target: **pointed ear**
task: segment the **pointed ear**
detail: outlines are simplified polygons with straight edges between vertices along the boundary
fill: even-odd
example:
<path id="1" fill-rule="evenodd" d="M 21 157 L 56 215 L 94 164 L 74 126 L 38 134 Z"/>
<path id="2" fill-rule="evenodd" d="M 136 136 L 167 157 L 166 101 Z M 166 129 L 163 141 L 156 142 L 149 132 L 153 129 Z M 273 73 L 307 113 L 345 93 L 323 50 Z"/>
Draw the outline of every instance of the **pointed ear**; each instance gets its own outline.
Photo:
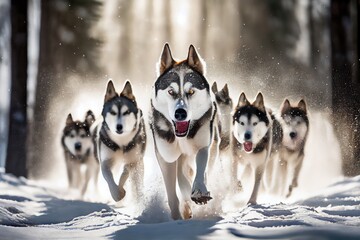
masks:
<path id="1" fill-rule="evenodd" d="M 192 45 L 190 45 L 188 53 L 187 61 L 190 67 L 194 68 L 197 71 L 203 75 L 205 75 L 205 64 L 201 58 L 198 54 L 194 46 Z"/>
<path id="2" fill-rule="evenodd" d="M 66 121 L 66 125 L 69 125 L 73 123 L 73 119 L 71 114 L 68 114 Z"/>
<path id="3" fill-rule="evenodd" d="M 281 115 L 285 115 L 283 114 L 288 111 L 291 107 L 290 103 L 288 99 L 285 99 L 283 103 L 282 102 L 281 111 Z"/>
<path id="4" fill-rule="evenodd" d="M 307 113 L 307 108 L 306 103 L 304 99 L 301 99 L 298 104 L 298 108 L 300 109 L 306 113 Z"/>
<path id="5" fill-rule="evenodd" d="M 165 71 L 171 67 L 172 67 L 175 62 L 172 56 L 169 45 L 170 44 L 166 43 L 163 48 L 160 59 L 158 65 L 158 74 L 159 76 L 165 72 Z"/>
<path id="6" fill-rule="evenodd" d="M 250 103 L 247 99 L 244 92 L 243 91 L 239 97 L 239 98 L 237 106 L 239 108 L 245 106 L 250 105 Z"/>
<path id="7" fill-rule="evenodd" d="M 87 112 L 85 117 L 85 121 L 87 125 L 91 126 L 94 121 L 95 123 L 95 117 L 92 111 L 90 110 L 88 111 Z"/>
<path id="8" fill-rule="evenodd" d="M 221 91 L 224 97 L 229 97 L 229 95 L 228 84 L 226 83 Z"/>
<path id="9" fill-rule="evenodd" d="M 115 90 L 112 80 L 110 80 L 107 85 L 107 87 L 105 95 L 104 102 L 106 102 L 115 97 L 118 96 Z"/>
<path id="10" fill-rule="evenodd" d="M 259 109 L 264 112 L 266 112 L 265 106 L 264 104 L 264 100 L 263 96 L 261 92 L 259 92 L 256 97 L 255 102 L 254 100 L 253 105 Z"/>
<path id="11" fill-rule="evenodd" d="M 212 91 L 215 95 L 218 91 L 217 84 L 218 83 L 214 82 L 211 88 Z"/>
<path id="12" fill-rule="evenodd" d="M 122 91 L 120 94 L 120 96 L 125 97 L 131 100 L 131 101 L 135 101 L 135 96 L 133 95 L 131 83 L 128 81 L 127 80 Z"/>

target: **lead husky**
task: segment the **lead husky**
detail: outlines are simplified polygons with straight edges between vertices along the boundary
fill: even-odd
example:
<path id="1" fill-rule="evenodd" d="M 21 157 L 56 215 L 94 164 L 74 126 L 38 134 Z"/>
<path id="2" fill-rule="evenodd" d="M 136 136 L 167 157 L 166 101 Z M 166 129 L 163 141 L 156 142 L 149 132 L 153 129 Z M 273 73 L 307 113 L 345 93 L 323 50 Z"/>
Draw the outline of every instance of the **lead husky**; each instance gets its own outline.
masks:
<path id="1" fill-rule="evenodd" d="M 241 94 L 233 116 L 233 132 L 232 143 L 233 163 L 232 172 L 233 184 L 240 184 L 236 187 L 242 188 L 242 184 L 243 176 L 247 175 L 253 176 L 254 182 L 251 195 L 248 203 L 252 204 L 256 204 L 257 196 L 265 165 L 270 153 L 272 141 L 272 122 L 268 112 L 264 105 L 263 95 L 259 92 L 255 100 L 251 105 L 243 92 Z M 239 162 L 243 168 L 243 175 L 239 180 L 238 177 L 238 166 Z M 247 179 L 251 184 L 251 179 Z"/>
<path id="2" fill-rule="evenodd" d="M 125 197 L 126 192 L 124 188 L 124 185 L 130 174 L 134 182 L 132 184 L 139 200 L 142 188 L 144 170 L 143 162 L 143 158 L 146 145 L 146 139 L 144 121 L 142 116 L 142 112 L 138 107 L 129 81 L 126 82 L 122 91 L 119 96 L 116 92 L 112 81 L 110 80 L 107 85 L 102 114 L 103 120 L 96 141 L 98 157 L 101 164 L 101 168 L 104 179 L 106 180 L 112 197 L 115 201 L 119 201 Z M 119 181 L 116 183 L 113 175 L 116 170 L 120 169 L 120 164 L 123 169 Z"/>
<path id="3" fill-rule="evenodd" d="M 84 121 L 74 121 L 71 114 L 68 114 L 66 121 L 66 124 L 63 130 L 63 135 L 61 140 L 64 152 L 66 163 L 68 177 L 69 187 L 76 188 L 80 189 L 82 197 L 85 193 L 90 179 L 93 179 L 96 186 L 97 182 L 97 178 L 99 170 L 99 165 L 95 158 L 94 152 L 93 137 L 90 132 L 90 127 L 95 120 L 94 114 L 90 110 L 86 113 Z M 85 177 L 81 171 L 81 166 L 86 166 Z"/>
<path id="4" fill-rule="evenodd" d="M 187 59 L 179 62 L 175 61 L 172 57 L 169 45 L 165 43 L 158 65 L 158 77 L 154 84 L 151 102 L 150 124 L 154 139 L 155 151 L 163 176 L 167 193 L 172 218 L 177 219 L 182 218 L 187 219 L 192 217 L 192 213 L 190 205 L 192 199 L 196 203 L 205 204 L 211 199 L 210 194 L 205 184 L 205 172 L 207 165 L 209 147 L 212 141 L 213 121 L 215 110 L 210 94 L 208 82 L 204 76 L 205 72 L 205 64 L 196 51 L 194 47 L 190 45 Z M 183 199 L 179 207 L 179 199 L 176 193 L 176 181 L 181 191 Z M 196 160 L 196 174 L 194 179 L 192 175 L 192 166 Z"/>
<path id="5" fill-rule="evenodd" d="M 275 181 L 273 191 L 289 197 L 292 193 L 293 188 L 298 187 L 298 178 L 301 168 L 304 156 L 304 148 L 308 134 L 309 124 L 306 105 L 305 101 L 302 99 L 298 102 L 297 106 L 291 106 L 289 100 L 285 99 L 281 107 L 280 113 L 281 115 L 279 121 L 278 129 L 273 131 L 279 133 L 279 140 L 275 141 L 274 146 L 278 148 L 273 150 L 275 154 L 272 164 L 274 164 L 274 173 L 272 181 Z"/>

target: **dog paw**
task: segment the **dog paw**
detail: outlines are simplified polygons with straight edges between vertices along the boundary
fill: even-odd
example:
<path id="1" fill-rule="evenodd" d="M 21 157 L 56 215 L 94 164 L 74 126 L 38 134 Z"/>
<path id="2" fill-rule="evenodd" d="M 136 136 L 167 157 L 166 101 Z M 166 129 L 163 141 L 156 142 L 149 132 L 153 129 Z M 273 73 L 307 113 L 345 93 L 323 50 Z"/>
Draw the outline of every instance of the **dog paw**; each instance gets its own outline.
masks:
<path id="1" fill-rule="evenodd" d="M 191 199 L 193 201 L 197 204 L 201 205 L 208 204 L 206 203 L 212 199 L 211 195 L 210 197 L 210 192 L 203 193 L 199 190 L 197 189 L 192 192 Z"/>
<path id="2" fill-rule="evenodd" d="M 250 199 L 247 204 L 248 205 L 252 206 L 257 205 L 257 203 L 256 199 Z"/>
<path id="3" fill-rule="evenodd" d="M 186 219 L 191 219 L 192 217 L 192 211 L 190 206 L 190 202 L 185 202 L 184 207 L 183 214 L 183 218 Z"/>
<path id="4" fill-rule="evenodd" d="M 121 200 L 125 197 L 126 193 L 127 192 L 123 189 L 117 189 L 115 190 L 115 189 L 110 192 L 112 197 L 114 200 L 115 201 L 117 202 Z"/>

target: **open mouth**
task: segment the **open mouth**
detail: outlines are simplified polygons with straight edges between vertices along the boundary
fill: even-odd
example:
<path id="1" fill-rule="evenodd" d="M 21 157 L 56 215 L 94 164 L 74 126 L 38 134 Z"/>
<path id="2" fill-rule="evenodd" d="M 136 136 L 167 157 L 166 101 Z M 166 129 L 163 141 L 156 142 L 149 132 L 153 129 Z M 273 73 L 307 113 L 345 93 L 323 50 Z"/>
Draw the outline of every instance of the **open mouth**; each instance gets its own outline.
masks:
<path id="1" fill-rule="evenodd" d="M 175 129 L 175 133 L 177 137 L 183 137 L 187 135 L 190 123 L 190 121 L 176 121 L 175 123 L 174 121 Z"/>
<path id="2" fill-rule="evenodd" d="M 248 153 L 252 151 L 253 147 L 253 146 L 252 142 L 246 141 L 247 142 L 243 142 L 245 143 L 243 144 L 245 152 L 249 152 Z"/>

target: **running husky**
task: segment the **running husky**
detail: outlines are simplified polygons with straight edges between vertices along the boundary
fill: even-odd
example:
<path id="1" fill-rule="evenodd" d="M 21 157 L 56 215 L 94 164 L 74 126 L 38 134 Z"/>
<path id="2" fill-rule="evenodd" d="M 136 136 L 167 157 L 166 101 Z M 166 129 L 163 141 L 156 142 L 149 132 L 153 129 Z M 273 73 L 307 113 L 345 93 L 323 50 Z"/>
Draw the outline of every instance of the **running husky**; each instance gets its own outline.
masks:
<path id="1" fill-rule="evenodd" d="M 283 196 L 290 197 L 294 188 L 298 186 L 298 178 L 304 156 L 304 148 L 308 134 L 309 124 L 306 103 L 302 98 L 296 106 L 291 106 L 289 100 L 285 99 L 280 109 L 280 114 L 281 114 L 278 126 L 274 131 L 279 137 L 274 138 L 274 146 L 273 150 L 274 154 L 272 164 L 274 164 L 274 173 L 272 181 L 275 181 L 273 191 L 278 193 Z"/>
<path id="2" fill-rule="evenodd" d="M 257 196 L 265 165 L 270 153 L 272 141 L 272 122 L 268 112 L 264 105 L 263 95 L 259 92 L 255 101 L 251 104 L 247 99 L 244 93 L 241 94 L 233 116 L 233 126 L 232 149 L 233 156 L 232 179 L 233 177 L 232 183 L 238 185 L 236 188 L 242 189 L 243 180 L 243 176 L 250 175 L 254 180 L 248 179 L 246 180 L 250 183 L 254 182 L 254 184 L 248 204 L 256 204 Z M 239 162 L 243 168 L 243 175 L 238 179 L 238 166 Z"/>
<path id="3" fill-rule="evenodd" d="M 158 77 L 154 84 L 151 101 L 150 124 L 154 139 L 155 151 L 163 176 L 167 193 L 172 218 L 177 219 L 182 218 L 187 219 L 192 217 L 192 213 L 190 205 L 192 199 L 196 204 L 205 204 L 211 199 L 210 194 L 205 184 L 205 171 L 207 166 L 209 147 L 212 141 L 213 121 L 215 114 L 215 107 L 210 95 L 209 84 L 204 76 L 205 72 L 205 64 L 196 51 L 194 47 L 190 45 L 187 59 L 179 62 L 175 61 L 172 57 L 169 45 L 165 43 L 158 65 Z M 183 199 L 180 204 L 176 192 L 176 182 L 178 182 Z M 192 167 L 196 160 L 196 172 L 194 179 Z"/>
<path id="4" fill-rule="evenodd" d="M 233 107 L 232 99 L 230 98 L 229 93 L 228 86 L 226 83 L 224 86 L 220 91 L 218 91 L 217 84 L 218 83 L 214 82 L 211 89 L 215 96 L 215 101 L 217 105 L 218 121 L 218 125 L 217 123 L 218 130 L 220 137 L 220 144 L 219 146 L 220 154 L 226 150 L 230 145 L 231 127 L 231 114 Z"/>
<path id="5" fill-rule="evenodd" d="M 82 196 L 85 194 L 88 184 L 91 178 L 94 180 L 95 186 L 97 183 L 97 179 L 99 171 L 99 165 L 95 158 L 94 151 L 93 137 L 90 132 L 90 127 L 95 120 L 94 114 L 90 110 L 86 113 L 84 121 L 74 121 L 71 114 L 68 114 L 65 127 L 63 130 L 63 135 L 61 141 L 64 152 L 66 163 L 68 177 L 69 187 L 74 188 L 80 189 Z M 81 172 L 81 166 L 86 166 L 86 170 L 85 175 Z"/>
<path id="6" fill-rule="evenodd" d="M 122 91 L 119 96 L 116 92 L 112 81 L 110 79 L 107 86 L 102 113 L 103 121 L 99 130 L 96 141 L 98 157 L 101 164 L 101 168 L 104 179 L 106 180 L 112 197 L 115 201 L 119 201 L 125 197 L 126 192 L 123 186 L 130 175 L 133 181 L 133 185 L 137 199 L 141 199 L 140 195 L 142 190 L 144 170 L 143 162 L 143 158 L 146 145 L 146 138 L 144 122 L 142 112 L 138 107 L 129 81 L 126 82 Z M 118 184 L 115 182 L 113 174 L 118 171 L 122 166 L 123 168 Z"/>

